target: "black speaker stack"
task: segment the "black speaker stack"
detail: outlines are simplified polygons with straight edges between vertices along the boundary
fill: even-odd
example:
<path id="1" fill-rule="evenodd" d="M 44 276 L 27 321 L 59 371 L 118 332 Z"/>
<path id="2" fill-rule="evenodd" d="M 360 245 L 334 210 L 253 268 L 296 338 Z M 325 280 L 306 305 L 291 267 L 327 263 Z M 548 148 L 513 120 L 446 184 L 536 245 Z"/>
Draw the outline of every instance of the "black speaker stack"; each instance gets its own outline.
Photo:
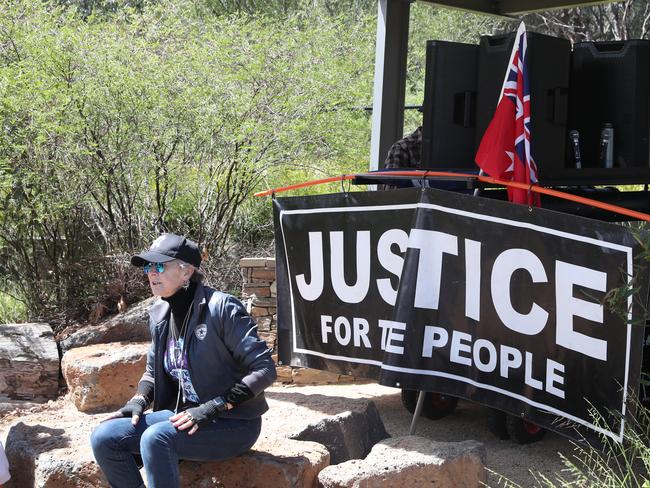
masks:
<path id="1" fill-rule="evenodd" d="M 568 40 L 529 32 L 527 36 L 528 50 L 527 66 L 530 86 L 531 106 L 531 150 L 537 166 L 540 183 L 560 186 L 650 183 L 650 40 L 577 43 L 572 47 Z M 441 170 L 477 170 L 474 157 L 482 137 L 494 114 L 515 38 L 515 33 L 498 36 L 483 36 L 478 45 L 429 40 L 427 47 L 423 125 L 422 167 Z"/>
<path id="2" fill-rule="evenodd" d="M 425 91 L 423 107 L 422 158 L 423 166 L 441 169 L 466 168 L 473 166 L 475 151 L 474 141 L 476 132 L 478 64 L 478 45 L 439 41 L 428 41 L 427 48 L 425 79 Z"/>

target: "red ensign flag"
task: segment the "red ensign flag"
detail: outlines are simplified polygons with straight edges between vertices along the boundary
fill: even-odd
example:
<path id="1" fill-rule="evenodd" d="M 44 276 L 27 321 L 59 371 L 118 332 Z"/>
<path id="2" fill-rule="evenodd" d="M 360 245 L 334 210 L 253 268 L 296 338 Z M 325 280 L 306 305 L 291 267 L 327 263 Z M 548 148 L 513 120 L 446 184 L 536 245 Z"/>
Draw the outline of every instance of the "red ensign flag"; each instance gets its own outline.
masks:
<path id="1" fill-rule="evenodd" d="M 527 70 L 527 43 L 525 26 L 522 21 L 517 32 L 501 94 L 494 116 L 482 138 L 475 160 L 479 167 L 488 175 L 496 178 L 524 183 L 529 185 L 538 183 L 536 166 L 531 153 L 530 134 L 530 89 Z M 508 196 L 510 201 L 523 204 L 540 206 L 540 195 L 531 191 L 508 188 Z"/>

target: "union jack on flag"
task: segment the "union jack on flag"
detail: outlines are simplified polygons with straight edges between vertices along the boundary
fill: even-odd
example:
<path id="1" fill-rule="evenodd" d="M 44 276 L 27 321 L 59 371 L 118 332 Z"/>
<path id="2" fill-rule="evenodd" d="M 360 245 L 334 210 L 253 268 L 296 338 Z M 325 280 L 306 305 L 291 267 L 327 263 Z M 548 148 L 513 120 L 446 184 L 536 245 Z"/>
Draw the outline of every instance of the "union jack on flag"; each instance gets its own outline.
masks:
<path id="1" fill-rule="evenodd" d="M 500 179 L 524 183 L 530 186 L 538 183 L 536 166 L 531 153 L 530 114 L 530 88 L 527 67 L 527 41 L 525 25 L 522 21 L 518 29 L 498 104 L 494 116 L 482 138 L 475 160 L 479 167 L 490 176 Z M 511 202 L 540 206 L 539 194 L 526 190 L 508 188 L 508 197 Z"/>

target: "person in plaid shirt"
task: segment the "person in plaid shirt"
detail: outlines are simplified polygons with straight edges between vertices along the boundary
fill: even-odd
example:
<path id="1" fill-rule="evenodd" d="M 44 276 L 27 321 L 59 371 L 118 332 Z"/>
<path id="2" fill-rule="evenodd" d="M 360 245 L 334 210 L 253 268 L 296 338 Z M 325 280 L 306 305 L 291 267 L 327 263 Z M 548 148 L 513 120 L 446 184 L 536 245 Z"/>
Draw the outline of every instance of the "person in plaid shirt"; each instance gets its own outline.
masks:
<path id="1" fill-rule="evenodd" d="M 421 164 L 422 128 L 420 125 L 415 131 L 400 139 L 393 144 L 389 150 L 384 165 L 384 169 L 397 169 L 402 168 L 407 170 L 420 168 Z M 404 185 L 381 184 L 377 186 L 379 190 L 389 190 L 404 187 Z"/>
<path id="2" fill-rule="evenodd" d="M 384 166 L 387 169 L 402 168 L 415 169 L 420 168 L 421 162 L 422 128 L 420 125 L 415 131 L 399 140 L 394 143 L 389 150 Z"/>

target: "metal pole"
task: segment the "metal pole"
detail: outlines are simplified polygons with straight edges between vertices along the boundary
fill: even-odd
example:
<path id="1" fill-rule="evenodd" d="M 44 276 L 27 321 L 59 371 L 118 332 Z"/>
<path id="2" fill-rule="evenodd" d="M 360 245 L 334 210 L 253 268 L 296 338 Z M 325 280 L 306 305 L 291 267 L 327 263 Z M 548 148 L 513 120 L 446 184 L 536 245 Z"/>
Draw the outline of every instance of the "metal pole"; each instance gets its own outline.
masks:
<path id="1" fill-rule="evenodd" d="M 422 410 L 426 393 L 425 391 L 419 391 L 418 399 L 416 405 L 411 424 L 409 432 L 409 435 L 414 435 L 415 429 Z"/>
<path id="2" fill-rule="evenodd" d="M 369 170 L 375 170 L 380 169 L 391 145 L 403 136 L 403 128 L 409 24 L 410 1 L 404 0 L 379 0 L 378 7 L 375 65 L 373 96 L 372 127 Z"/>

